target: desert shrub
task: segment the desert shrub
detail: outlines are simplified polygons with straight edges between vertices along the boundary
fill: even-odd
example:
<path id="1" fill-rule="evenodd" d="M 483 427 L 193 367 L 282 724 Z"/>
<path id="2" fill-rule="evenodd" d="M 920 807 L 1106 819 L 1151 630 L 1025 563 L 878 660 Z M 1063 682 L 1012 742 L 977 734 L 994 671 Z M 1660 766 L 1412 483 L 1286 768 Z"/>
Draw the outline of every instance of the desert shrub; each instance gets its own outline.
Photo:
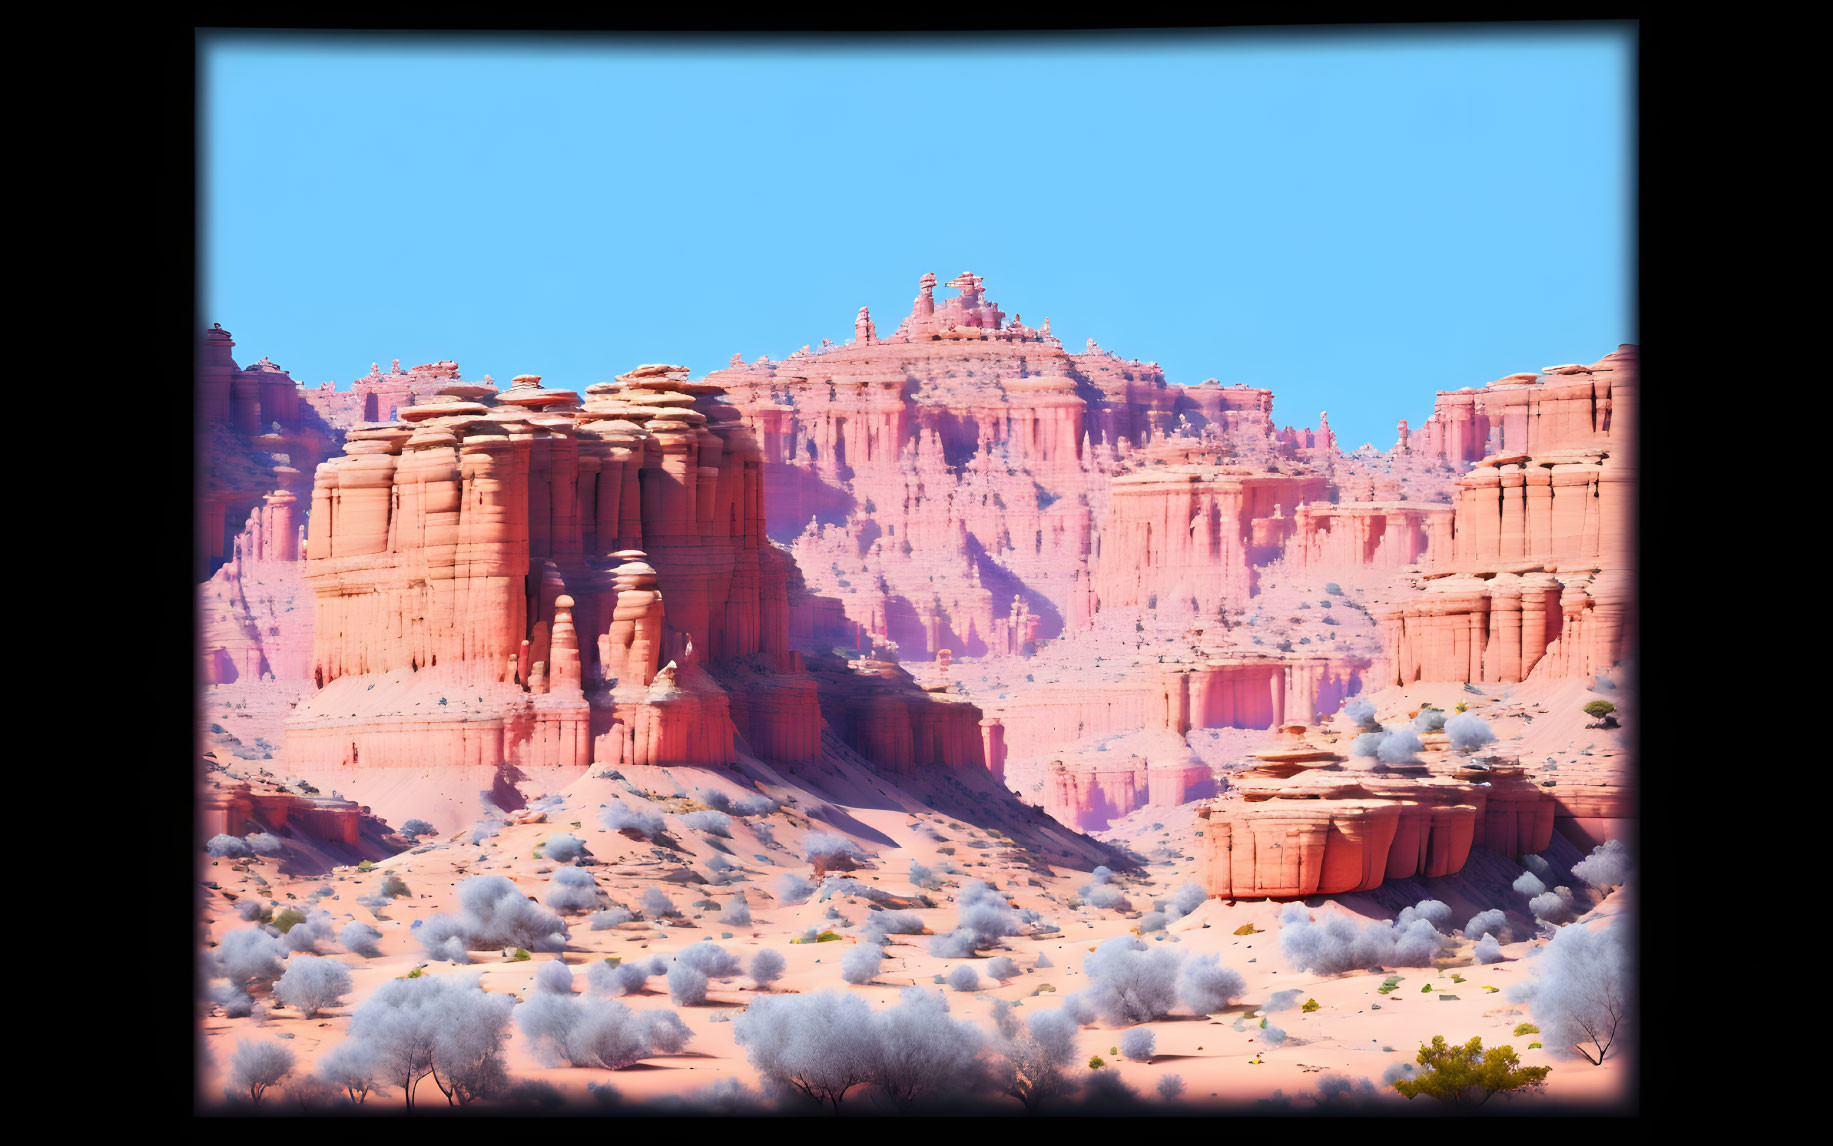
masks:
<path id="1" fill-rule="evenodd" d="M 841 975 L 844 981 L 851 984 L 861 985 L 871 982 L 880 969 L 884 958 L 882 948 L 875 944 L 863 943 L 850 949 L 841 962 Z"/>
<path id="2" fill-rule="evenodd" d="M 1570 920 L 1574 914 L 1573 905 L 1570 890 L 1562 886 L 1535 896 L 1529 901 L 1529 909 L 1536 919 L 1549 923 L 1556 924 Z"/>
<path id="3" fill-rule="evenodd" d="M 686 1027 L 673 1012 L 655 1011 L 636 1012 L 619 1000 L 537 994 L 516 1008 L 515 1018 L 536 1057 L 549 1066 L 566 1065 L 618 1070 L 659 1053 L 671 1053 L 684 1045 Z"/>
<path id="4" fill-rule="evenodd" d="M 405 822 L 400 829 L 400 834 L 408 838 L 412 839 L 425 835 L 437 835 L 434 825 L 422 819 L 414 818 Z"/>
<path id="5" fill-rule="evenodd" d="M 780 902 L 791 906 L 806 902 L 815 891 L 817 886 L 796 873 L 787 872 L 780 876 L 774 885 L 775 892 Z"/>
<path id="6" fill-rule="evenodd" d="M 1268 1044 L 1277 1046 L 1284 1043 L 1288 1037 L 1287 1032 L 1270 1024 L 1266 1024 L 1261 1029 L 1260 1037 Z"/>
<path id="7" fill-rule="evenodd" d="M 242 839 L 225 834 L 218 834 L 206 842 L 205 849 L 209 855 L 215 858 L 245 859 L 252 857 L 254 853 L 251 847 Z"/>
<path id="8" fill-rule="evenodd" d="M 570 833 L 559 833 L 548 838 L 543 845 L 543 855 L 550 861 L 563 864 L 571 863 L 586 854 L 585 841 Z"/>
<path id="9" fill-rule="evenodd" d="M 1130 910 L 1132 905 L 1126 895 L 1117 887 L 1111 884 L 1090 884 L 1083 888 L 1080 893 L 1085 901 L 1091 906 L 1101 909 L 1110 909 L 1122 911 Z"/>
<path id="10" fill-rule="evenodd" d="M 1590 855 L 1573 866 L 1572 873 L 1591 887 L 1604 890 L 1621 885 L 1627 881 L 1630 873 L 1630 857 L 1627 847 L 1619 840 L 1609 840 L 1593 849 Z"/>
<path id="11" fill-rule="evenodd" d="M 742 971 L 741 961 L 734 955 L 710 941 L 703 940 L 686 947 L 675 956 L 676 964 L 691 966 L 712 979 L 725 979 L 739 975 Z"/>
<path id="12" fill-rule="evenodd" d="M 260 832 L 248 834 L 245 842 L 254 854 L 265 857 L 276 855 L 282 851 L 284 846 L 281 840 L 271 834 Z"/>
<path id="13" fill-rule="evenodd" d="M 370 1092 L 384 1089 L 375 1082 L 376 1058 L 374 1047 L 347 1038 L 321 1057 L 317 1065 L 318 1076 L 331 1086 L 343 1091 L 353 1105 L 361 1105 Z"/>
<path id="14" fill-rule="evenodd" d="M 882 904 L 897 898 L 884 890 L 851 877 L 828 876 L 821 883 L 818 897 L 818 901 L 825 901 L 834 895 L 851 896 Z"/>
<path id="15" fill-rule="evenodd" d="M 721 838 L 731 838 L 731 817 L 715 810 L 705 810 L 688 813 L 681 818 L 687 827 Z"/>
<path id="16" fill-rule="evenodd" d="M 285 941 L 289 952 L 317 953 L 317 944 L 321 942 L 333 942 L 336 937 L 336 922 L 327 910 L 317 909 L 304 913 L 300 919 L 285 930 Z"/>
<path id="17" fill-rule="evenodd" d="M 256 927 L 235 929 L 226 933 L 214 951 L 215 974 L 228 980 L 232 991 L 239 996 L 245 996 L 251 983 L 264 984 L 280 977 L 284 972 L 284 961 L 288 952 L 284 940 Z"/>
<path id="18" fill-rule="evenodd" d="M 638 993 L 646 990 L 648 978 L 666 974 L 667 964 L 657 955 L 644 960 L 635 960 L 614 965 L 602 961 L 589 966 L 587 972 L 588 987 L 595 993 L 616 996 Z"/>
<path id="19" fill-rule="evenodd" d="M 1353 1079 L 1345 1075 L 1333 1072 L 1322 1076 L 1317 1082 L 1317 1100 L 1320 1105 L 1338 1106 L 1373 1099 L 1378 1093 L 1373 1083 L 1365 1077 Z"/>
<path id="20" fill-rule="evenodd" d="M 1003 937 L 1018 934 L 1022 927 L 1021 921 L 999 892 L 986 883 L 975 880 L 963 884 L 957 900 L 959 912 L 956 928 L 950 932 L 936 935 L 930 943 L 931 953 L 944 958 L 970 958 L 981 949 L 998 945 Z"/>
<path id="21" fill-rule="evenodd" d="M 677 961 L 667 972 L 666 979 L 671 999 L 678 1005 L 697 1005 L 705 1002 L 708 989 L 708 976 L 697 968 Z"/>
<path id="22" fill-rule="evenodd" d="M 696 787 L 693 791 L 693 795 L 696 800 L 712 810 L 723 813 L 729 813 L 731 809 L 731 800 L 728 794 L 718 789 L 708 789 Z"/>
<path id="23" fill-rule="evenodd" d="M 367 957 L 375 957 L 380 955 L 379 941 L 382 932 L 361 921 L 351 920 L 341 929 L 337 937 L 337 942 L 352 954 Z"/>
<path id="24" fill-rule="evenodd" d="M 237 1097 L 245 1092 L 254 1104 L 259 1105 L 267 1090 L 291 1074 L 297 1062 L 293 1052 L 277 1041 L 262 1041 L 238 1040 L 236 1049 L 230 1060 L 229 1080 L 225 1085 L 225 1093 Z"/>
<path id="25" fill-rule="evenodd" d="M 1072 1091 L 1076 1084 L 1065 1071 L 1076 1057 L 1077 1020 L 1059 1009 L 1031 1014 L 1021 1034 L 1001 1040 L 998 1060 L 994 1068 L 994 1082 L 1000 1091 L 1018 1100 L 1028 1112 L 1035 1113 L 1044 1102 Z"/>
<path id="26" fill-rule="evenodd" d="M 882 911 L 873 913 L 868 925 L 869 929 L 887 935 L 896 934 L 919 935 L 924 929 L 922 918 L 912 912 L 904 911 Z"/>
<path id="27" fill-rule="evenodd" d="M 1451 919 L 1452 913 L 1450 906 L 1440 901 L 1427 899 L 1413 906 L 1404 908 L 1396 919 L 1396 926 L 1404 928 L 1417 919 L 1424 919 L 1431 923 L 1435 929 L 1441 927 Z"/>
<path id="28" fill-rule="evenodd" d="M 1352 740 L 1349 749 L 1349 756 L 1357 758 L 1377 758 L 1379 753 L 1389 734 L 1383 731 L 1361 733 Z"/>
<path id="29" fill-rule="evenodd" d="M 1163 1017 L 1176 1005 L 1181 958 L 1177 952 L 1162 947 L 1154 948 L 1134 936 L 1121 936 L 1106 941 L 1084 959 L 1082 970 L 1091 980 L 1084 992 L 1090 1005 L 1112 1023 L 1130 1025 Z"/>
<path id="30" fill-rule="evenodd" d="M 1312 920 L 1301 905 L 1289 905 L 1280 916 L 1282 953 L 1297 969 L 1332 974 L 1379 965 L 1429 966 L 1445 941 L 1428 919 L 1415 919 L 1402 928 L 1387 920 L 1372 921 L 1360 927 L 1344 915 L 1332 914 L 1320 922 Z"/>
<path id="31" fill-rule="evenodd" d="M 1485 934 L 1478 942 L 1473 949 L 1473 956 L 1478 964 L 1487 965 L 1502 961 L 1504 957 L 1500 944 L 1494 935 Z"/>
<path id="32" fill-rule="evenodd" d="M 1396 1081 L 1415 1078 L 1420 1074 L 1420 1069 L 1416 1063 L 1411 1061 L 1398 1061 L 1390 1064 L 1384 1071 L 1381 1080 L 1382 1088 L 1391 1088 Z"/>
<path id="33" fill-rule="evenodd" d="M 1509 936 L 1506 913 L 1499 909 L 1490 909 L 1479 913 L 1470 919 L 1462 931 L 1466 939 L 1475 939 L 1488 934 L 1504 940 Z"/>
<path id="34" fill-rule="evenodd" d="M 1536 875 L 1543 877 L 1548 877 L 1551 869 L 1549 863 L 1542 857 L 1536 854 L 1524 854 L 1518 859 L 1522 866 Z"/>
<path id="35" fill-rule="evenodd" d="M 1192 956 L 1185 962 L 1178 975 L 1178 995 L 1186 1007 L 1198 1014 L 1211 1014 L 1222 1009 L 1241 997 L 1246 991 L 1244 979 L 1230 968 L 1219 964 L 1217 955 L 1211 953 Z"/>
<path id="36" fill-rule="evenodd" d="M 733 802 L 729 810 L 733 815 L 745 818 L 767 816 L 777 811 L 781 805 L 774 799 L 761 793 L 745 794 Z"/>
<path id="37" fill-rule="evenodd" d="M 1161 1077 L 1157 1085 L 1158 1092 L 1162 1099 L 1168 1102 L 1176 1101 L 1185 1090 L 1185 1084 L 1180 1075 L 1170 1074 Z"/>
<path id="38" fill-rule="evenodd" d="M 513 882 L 502 876 L 471 876 L 459 884 L 459 915 L 441 914 L 429 917 L 417 931 L 423 946 L 437 958 L 466 961 L 470 950 L 506 947 L 518 947 L 541 952 L 556 952 L 565 948 L 566 926 L 559 916 L 526 898 Z"/>
<path id="39" fill-rule="evenodd" d="M 385 899 L 405 897 L 410 894 L 409 889 L 402 877 L 394 872 L 388 872 L 384 877 L 378 894 Z"/>
<path id="40" fill-rule="evenodd" d="M 768 949 L 759 951 L 753 958 L 748 969 L 748 974 L 759 988 L 765 988 L 781 978 L 786 968 L 786 961 L 780 953 Z"/>
<path id="41" fill-rule="evenodd" d="M 607 830 L 636 835 L 652 839 L 663 831 L 665 824 L 661 816 L 651 812 L 630 807 L 619 800 L 614 800 L 598 813 L 600 822 Z"/>
<path id="42" fill-rule="evenodd" d="M 1373 703 L 1364 699 L 1356 699 L 1346 703 L 1341 712 L 1351 721 L 1353 726 L 1365 733 L 1378 733 L 1382 731 L 1382 727 L 1376 716 L 1376 710 Z"/>
<path id="43" fill-rule="evenodd" d="M 1020 972 L 1016 963 L 1007 956 L 999 956 L 992 959 L 987 963 L 986 968 L 988 975 L 997 980 L 1003 982 L 1017 976 Z"/>
<path id="44" fill-rule="evenodd" d="M 848 1092 L 872 1079 L 874 1065 L 872 1017 L 863 997 L 826 991 L 804 995 L 760 996 L 731 1021 L 735 1043 L 745 1048 L 749 1064 L 765 1079 L 838 1110 Z"/>
<path id="45" fill-rule="evenodd" d="M 645 889 L 640 901 L 644 915 L 653 919 L 658 919 L 681 915 L 678 907 L 659 887 L 651 886 Z"/>
<path id="46" fill-rule="evenodd" d="M 1180 915 L 1187 915 L 1193 912 L 1207 900 L 1207 893 L 1201 885 L 1195 882 L 1186 882 L 1172 892 L 1171 902 Z"/>
<path id="47" fill-rule="evenodd" d="M 628 909 L 618 906 L 613 906 L 594 913 L 590 917 L 590 930 L 597 931 L 613 929 L 635 917 Z"/>
<path id="48" fill-rule="evenodd" d="M 813 866 L 817 875 L 834 870 L 851 870 L 866 858 L 864 852 L 854 841 L 838 834 L 826 832 L 810 832 L 802 842 L 803 857 Z"/>
<path id="49" fill-rule="evenodd" d="M 943 994 L 912 987 L 902 990 L 898 1004 L 872 1014 L 872 1083 L 901 1110 L 946 1096 L 966 1094 L 980 1090 L 982 1033 L 971 1023 L 949 1018 L 947 1002 Z"/>
<path id="50" fill-rule="evenodd" d="M 1491 1047 L 1485 1052 L 1480 1036 L 1460 1046 L 1449 1045 L 1442 1036 L 1434 1036 L 1430 1044 L 1422 1044 L 1416 1061 L 1423 1069 L 1411 1077 L 1394 1080 L 1388 1085 L 1409 1099 L 1425 1094 L 1446 1103 L 1483 1105 L 1493 1094 L 1531 1090 L 1542 1085 L 1551 1068 L 1545 1067 L 1520 1067 L 1517 1053 L 1508 1046 Z"/>
<path id="51" fill-rule="evenodd" d="M 1140 1062 L 1150 1061 L 1153 1056 L 1155 1047 L 1155 1035 L 1150 1029 L 1136 1028 L 1123 1033 L 1119 1044 L 1121 1053 L 1130 1060 Z"/>
<path id="52" fill-rule="evenodd" d="M 978 974 L 971 964 L 960 964 L 948 975 L 948 985 L 957 992 L 970 992 L 980 989 L 980 980 Z"/>
<path id="53" fill-rule="evenodd" d="M 1615 712 L 1617 707 L 1610 701 L 1601 699 L 1590 702 L 1583 706 L 1582 711 L 1596 720 L 1601 720 Z"/>
<path id="54" fill-rule="evenodd" d="M 1495 737 L 1489 725 L 1480 717 L 1472 713 L 1461 712 L 1447 720 L 1444 729 L 1453 748 L 1462 753 L 1468 753 L 1495 742 Z"/>
<path id="55" fill-rule="evenodd" d="M 402 1087 L 408 1108 L 413 1108 L 419 1082 L 430 1075 L 450 1104 L 459 1105 L 496 1093 L 508 1085 L 501 1052 L 510 1015 L 516 1004 L 511 996 L 483 992 L 474 977 L 424 976 L 386 981 L 352 1014 L 349 1036 L 373 1051 L 377 1080 Z"/>
<path id="56" fill-rule="evenodd" d="M 1299 1004 L 1299 1000 L 1304 992 L 1298 989 L 1291 989 L 1277 992 L 1269 998 L 1268 1002 L 1258 1009 L 1260 1014 L 1267 1015 L 1278 1013 L 1296 1008 Z"/>
<path id="57" fill-rule="evenodd" d="M 235 911 L 239 918 L 248 922 L 268 922 L 268 905 L 254 898 L 246 898 L 236 904 Z"/>
<path id="58" fill-rule="evenodd" d="M 942 881 L 937 878 L 932 870 L 913 859 L 909 867 L 908 879 L 913 886 L 923 889 L 935 890 L 942 887 Z"/>
<path id="59" fill-rule="evenodd" d="M 1376 756 L 1382 763 L 1394 765 L 1416 763 L 1418 753 L 1424 746 L 1417 734 L 1411 729 L 1404 728 L 1387 733 L 1377 749 Z"/>
<path id="60" fill-rule="evenodd" d="M 1137 929 L 1140 934 L 1148 934 L 1164 930 L 1172 920 L 1178 917 L 1174 907 L 1164 904 L 1162 907 L 1142 916 L 1138 922 Z"/>
<path id="61" fill-rule="evenodd" d="M 733 926 L 750 926 L 752 921 L 747 899 L 742 891 L 726 903 L 718 921 Z"/>
<path id="62" fill-rule="evenodd" d="M 556 870 L 549 879 L 553 887 L 544 901 L 547 906 L 562 914 L 591 911 L 597 904 L 597 888 L 594 878 L 586 869 L 574 867 L 564 867 Z"/>
<path id="63" fill-rule="evenodd" d="M 1443 729 L 1447 721 L 1447 715 L 1443 710 L 1428 706 L 1424 706 L 1415 718 L 1413 724 L 1415 731 L 1422 733 L 1436 732 Z"/>
<path id="64" fill-rule="evenodd" d="M 308 1017 L 314 1016 L 321 1010 L 339 1005 L 352 988 L 352 980 L 348 968 L 338 960 L 301 953 L 289 962 L 283 975 L 274 985 L 274 996 L 286 1005 L 298 1009 Z"/>
<path id="65" fill-rule="evenodd" d="M 533 993 L 540 994 L 573 995 L 574 972 L 563 962 L 557 959 L 542 964 L 537 970 L 533 982 Z"/>
<path id="66" fill-rule="evenodd" d="M 1575 926 L 1561 928 L 1535 962 L 1532 978 L 1509 992 L 1510 1001 L 1528 1003 L 1535 1022 L 1543 1029 L 1549 1050 L 1567 1056 L 1576 1052 L 1595 1065 L 1602 1062 L 1627 1034 L 1631 992 L 1631 963 L 1626 930 L 1618 920 L 1602 928 Z"/>

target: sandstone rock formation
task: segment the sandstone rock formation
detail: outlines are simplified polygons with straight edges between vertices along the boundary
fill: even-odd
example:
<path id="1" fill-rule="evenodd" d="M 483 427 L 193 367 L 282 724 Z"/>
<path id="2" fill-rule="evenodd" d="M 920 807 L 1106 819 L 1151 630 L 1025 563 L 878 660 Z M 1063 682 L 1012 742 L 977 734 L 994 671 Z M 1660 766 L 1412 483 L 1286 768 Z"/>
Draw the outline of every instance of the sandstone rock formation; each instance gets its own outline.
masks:
<path id="1" fill-rule="evenodd" d="M 1636 347 L 1625 346 L 1591 366 L 1559 365 L 1540 375 L 1512 375 L 1468 396 L 1486 426 L 1488 454 L 1458 480 L 1450 547 L 1438 544 L 1418 576 L 1407 577 L 1374 612 L 1384 628 L 1385 658 L 1377 679 L 1385 685 L 1429 681 L 1514 682 L 1536 675 L 1589 678 L 1625 658 L 1633 640 L 1632 550 L 1636 495 L 1632 415 L 1639 374 Z"/>
<path id="2" fill-rule="evenodd" d="M 758 750 L 793 763 L 809 757 L 819 713 L 810 689 L 772 678 L 799 671 L 787 644 L 786 569 L 764 540 L 761 474 L 754 440 L 715 386 L 691 382 L 679 366 L 643 366 L 577 395 L 524 375 L 505 391 L 461 383 L 442 387 L 439 400 L 399 407 L 397 421 L 365 424 L 349 433 L 344 456 L 320 466 L 314 487 L 305 576 L 315 603 L 314 675 L 321 688 L 289 721 L 287 753 L 295 769 L 467 765 L 581 769 L 593 762 L 726 764 L 734 758 L 734 699 L 709 670 L 743 659 L 755 675 L 738 704 L 740 722 L 758 733 Z"/>
<path id="3" fill-rule="evenodd" d="M 1443 752 L 1444 737 L 1430 737 L 1421 765 L 1371 771 L 1346 770 L 1344 756 L 1304 741 L 1256 753 L 1259 766 L 1229 775 L 1230 791 L 1197 811 L 1203 830 L 1199 869 L 1206 891 L 1230 898 L 1281 898 L 1368 891 L 1388 879 L 1444 876 L 1461 870 L 1473 846 L 1480 845 L 1513 858 L 1545 849 L 1552 842 L 1556 801 L 1517 765 L 1472 766 L 1469 760 Z"/>

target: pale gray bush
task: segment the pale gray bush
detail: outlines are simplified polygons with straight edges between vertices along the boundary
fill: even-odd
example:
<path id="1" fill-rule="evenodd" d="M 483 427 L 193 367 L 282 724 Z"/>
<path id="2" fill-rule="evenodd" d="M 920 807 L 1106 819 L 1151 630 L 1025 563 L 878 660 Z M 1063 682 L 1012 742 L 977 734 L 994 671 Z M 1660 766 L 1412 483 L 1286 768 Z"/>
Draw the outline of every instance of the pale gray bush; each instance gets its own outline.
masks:
<path id="1" fill-rule="evenodd" d="M 274 986 L 274 995 L 281 1002 L 300 1011 L 308 1018 L 315 1016 L 319 1011 L 340 1005 L 352 988 L 352 979 L 347 967 L 337 960 L 301 953 L 290 960 L 284 973 Z"/>

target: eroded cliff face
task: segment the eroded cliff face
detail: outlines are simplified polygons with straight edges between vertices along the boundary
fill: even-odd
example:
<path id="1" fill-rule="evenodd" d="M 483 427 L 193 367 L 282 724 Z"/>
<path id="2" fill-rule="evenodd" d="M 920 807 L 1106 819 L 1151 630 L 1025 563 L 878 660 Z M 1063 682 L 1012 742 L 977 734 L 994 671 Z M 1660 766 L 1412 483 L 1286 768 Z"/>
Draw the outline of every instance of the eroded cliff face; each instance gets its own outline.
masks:
<path id="1" fill-rule="evenodd" d="M 592 763 L 729 763 L 734 751 L 733 698 L 708 669 L 741 661 L 754 673 L 739 708 L 764 750 L 793 762 L 808 758 L 819 714 L 811 693 L 772 679 L 800 671 L 787 643 L 785 569 L 764 540 L 759 457 L 751 435 L 714 386 L 688 381 L 683 368 L 650 365 L 587 389 L 585 399 L 523 375 L 507 390 L 458 383 L 442 387 L 439 400 L 398 408 L 395 422 L 366 424 L 349 433 L 344 456 L 320 466 L 314 486 L 305 575 L 315 603 L 314 677 L 321 688 L 289 721 L 287 757 L 299 769 L 476 765 L 582 769 Z"/>
<path id="2" fill-rule="evenodd" d="M 1215 894 L 1299 895 L 1457 869 L 1472 842 L 1540 839 L 1540 781 L 1509 779 L 1508 825 L 1488 817 L 1503 771 L 1490 777 L 1341 775 L 1341 758 L 1279 772 L 1228 773 L 1229 760 L 1325 724 L 1349 697 L 1419 681 L 1498 683 L 1603 672 L 1628 646 L 1633 346 L 1603 360 L 1440 395 L 1433 417 L 1389 451 L 1341 451 L 1323 414 L 1316 429 L 1275 428 L 1270 391 L 1224 385 L 1172 386 L 1156 366 L 1099 349 L 1069 355 L 1050 331 L 1009 320 L 970 273 L 941 301 L 928 274 L 908 317 L 885 338 L 862 307 L 850 341 L 726 368 L 693 382 L 682 367 L 644 366 L 578 395 L 525 375 L 507 390 L 460 381 L 455 363 L 371 373 L 350 395 L 297 394 L 296 414 L 348 427 L 341 456 L 319 465 L 310 491 L 273 481 L 205 600 L 223 606 L 207 627 L 207 680 L 296 672 L 319 689 L 287 721 L 287 765 L 311 778 L 464 766 L 570 776 L 593 764 L 729 764 L 743 751 L 787 768 L 855 753 L 890 775 L 983 767 L 1064 824 L 1093 831 L 1134 810 L 1223 795 L 1212 808 Z M 310 644 L 261 629 L 246 580 L 253 563 L 288 570 L 316 620 Z M 1599 775 L 1568 820 L 1607 834 L 1629 814 L 1613 775 Z"/>
<path id="3" fill-rule="evenodd" d="M 1456 482 L 1452 546 L 1439 548 L 1415 575 L 1402 578 L 1373 613 L 1382 623 L 1385 654 L 1379 682 L 1405 685 L 1417 680 L 1511 683 L 1536 676 L 1590 678 L 1626 657 L 1634 636 L 1633 555 L 1636 488 L 1633 411 L 1639 375 L 1637 349 L 1627 346 L 1593 364 L 1554 366 L 1539 375 L 1510 375 L 1483 391 L 1462 392 L 1485 421 L 1487 453 Z"/>
<path id="4" fill-rule="evenodd" d="M 310 601 L 302 591 L 304 526 L 297 512 L 299 499 L 284 489 L 268 494 L 233 540 L 230 557 L 200 588 L 199 619 L 200 678 L 206 686 L 265 679 L 302 683 L 311 677 L 313 630 Z"/>
<path id="5" fill-rule="evenodd" d="M 1166 598 L 1219 600 L 1224 584 L 1244 578 L 1253 516 L 1324 488 L 1303 478 L 1245 479 L 1172 491 L 1167 477 L 1116 507 L 1112 479 L 1130 470 L 1129 459 L 1160 446 L 1224 456 L 1231 441 L 1246 455 L 1293 456 L 1318 433 L 1279 435 L 1270 423 L 1271 392 L 1241 386 L 1169 386 L 1157 364 L 1124 360 L 1090 342 L 1084 354 L 1069 354 L 1048 330 L 1011 322 L 986 298 L 979 276 L 964 274 L 948 284 L 962 293 L 938 302 L 935 275 L 925 275 L 911 312 L 891 335 L 881 338 L 863 307 L 851 342 L 801 349 L 783 362 L 734 363 L 706 379 L 727 389 L 758 437 L 763 456 L 768 530 L 788 543 L 815 593 L 836 599 L 864 637 L 910 661 L 934 659 L 944 648 L 959 658 L 1014 656 L 1087 625 L 1108 591 L 1133 605 L 1152 595 L 1133 560 L 1112 559 L 1102 574 L 1099 549 L 1110 531 L 1150 538 Z M 1186 503 L 1207 505 L 1211 521 L 1193 538 Z"/>

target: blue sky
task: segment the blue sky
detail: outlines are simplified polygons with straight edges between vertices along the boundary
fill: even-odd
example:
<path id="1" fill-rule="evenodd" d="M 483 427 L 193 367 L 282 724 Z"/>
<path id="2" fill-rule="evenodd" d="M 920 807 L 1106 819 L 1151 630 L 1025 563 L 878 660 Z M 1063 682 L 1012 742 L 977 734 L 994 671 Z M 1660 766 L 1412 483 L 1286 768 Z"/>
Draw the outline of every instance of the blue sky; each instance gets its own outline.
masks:
<path id="1" fill-rule="evenodd" d="M 888 332 L 907 311 L 922 273 L 984 275 L 989 297 L 1078 350 L 1089 336 L 1121 355 L 1159 361 L 1177 384 L 1215 378 L 1274 389 L 1276 422 L 1310 426 L 1324 408 L 1345 444 L 1391 445 L 1397 420 L 1423 421 L 1435 390 L 1481 385 L 1509 373 L 1598 358 L 1635 339 L 1633 33 L 1605 25 L 1579 29 L 1200 35 L 1174 40 L 752 42 L 226 37 L 203 42 L 200 78 L 202 319 L 231 329 L 242 364 L 268 355 L 304 383 L 349 382 L 375 362 L 457 359 L 466 378 L 541 373 L 551 385 L 584 387 L 642 362 L 680 362 L 703 374 L 739 354 L 781 358 L 806 343 L 846 339 L 862 304 Z"/>

